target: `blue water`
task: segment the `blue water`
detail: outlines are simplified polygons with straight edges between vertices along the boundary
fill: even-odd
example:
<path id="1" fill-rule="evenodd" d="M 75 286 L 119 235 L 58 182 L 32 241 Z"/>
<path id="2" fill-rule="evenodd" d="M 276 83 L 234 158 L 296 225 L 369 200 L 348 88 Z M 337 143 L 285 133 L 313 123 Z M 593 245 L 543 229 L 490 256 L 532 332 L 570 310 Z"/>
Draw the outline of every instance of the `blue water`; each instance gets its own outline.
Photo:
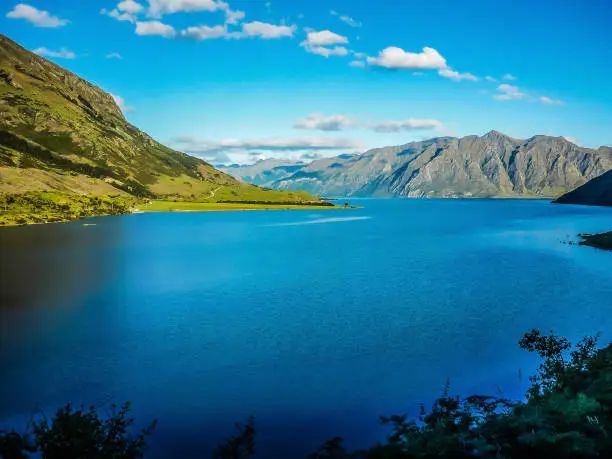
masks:
<path id="1" fill-rule="evenodd" d="M 147 458 L 202 457 L 252 413 L 258 421 L 260 458 L 302 457 L 330 437 L 344 435 L 350 448 L 366 446 L 387 434 L 378 424 L 379 414 L 416 413 L 419 402 L 431 403 L 450 378 L 452 391 L 459 394 L 488 393 L 520 398 L 528 383 L 517 376 L 520 367 L 525 377 L 535 368 L 535 360 L 517 347 L 518 338 L 531 328 L 551 329 L 572 339 L 600 331 L 604 342 L 612 341 L 612 253 L 560 243 L 576 239 L 576 233 L 612 230 L 612 209 L 553 205 L 543 201 L 458 200 L 361 200 L 362 209 L 341 211 L 283 211 L 216 213 L 160 213 L 94 219 L 95 226 L 84 226 L 82 222 L 0 230 L 0 385 L 0 425 L 22 427 L 38 408 L 48 412 L 68 401 L 105 406 L 131 399 L 137 421 L 160 420 Z"/>

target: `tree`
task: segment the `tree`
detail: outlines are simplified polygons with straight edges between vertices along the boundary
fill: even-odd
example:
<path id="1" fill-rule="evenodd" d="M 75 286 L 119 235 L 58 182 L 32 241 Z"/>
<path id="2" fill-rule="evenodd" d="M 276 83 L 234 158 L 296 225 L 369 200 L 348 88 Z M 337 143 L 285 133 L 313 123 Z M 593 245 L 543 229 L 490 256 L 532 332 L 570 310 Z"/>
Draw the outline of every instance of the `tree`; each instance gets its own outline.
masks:
<path id="1" fill-rule="evenodd" d="M 343 459 L 347 458 L 347 452 L 343 445 L 344 441 L 342 437 L 335 437 L 329 440 L 328 440 L 320 447 L 318 451 L 309 455 L 307 459 Z"/>
<path id="2" fill-rule="evenodd" d="M 255 439 L 256 435 L 255 420 L 252 414 L 244 426 L 238 424 L 234 427 L 238 430 L 238 434 L 229 438 L 213 452 L 213 459 L 247 459 L 251 457 L 255 454 Z"/>
<path id="3" fill-rule="evenodd" d="M 135 436 L 127 431 L 134 422 L 134 418 L 128 417 L 131 405 L 127 402 L 120 407 L 113 405 L 111 416 L 107 419 L 101 419 L 93 405 L 88 410 L 83 407 L 74 410 L 70 404 L 59 409 L 50 421 L 46 417 L 33 423 L 33 432 L 36 445 L 43 459 L 135 459 L 143 457 L 146 444 L 146 437 L 152 433 L 156 425 L 155 421 L 148 427 Z"/>
<path id="4" fill-rule="evenodd" d="M 29 455 L 28 453 L 33 453 L 37 451 L 36 446 L 32 444 L 27 436 L 20 434 L 13 430 L 11 431 L 0 431 L 0 458 L 7 459 L 27 459 Z"/>

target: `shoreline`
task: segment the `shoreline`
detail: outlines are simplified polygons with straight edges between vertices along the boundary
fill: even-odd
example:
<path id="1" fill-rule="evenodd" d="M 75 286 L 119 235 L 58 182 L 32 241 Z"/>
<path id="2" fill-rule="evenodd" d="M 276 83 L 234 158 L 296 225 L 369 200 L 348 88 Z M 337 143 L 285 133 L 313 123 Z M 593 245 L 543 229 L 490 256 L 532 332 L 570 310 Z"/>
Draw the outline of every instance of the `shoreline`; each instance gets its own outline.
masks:
<path id="1" fill-rule="evenodd" d="M 238 211 L 271 210 L 332 210 L 356 208 L 356 206 L 348 206 L 308 204 L 276 203 L 272 204 L 266 203 L 250 203 L 246 202 L 236 203 L 227 202 L 221 203 L 193 202 L 154 201 L 151 203 L 143 206 L 139 206 L 137 210 L 143 213 L 162 212 L 215 212 Z"/>
<path id="2" fill-rule="evenodd" d="M 125 213 L 120 213 L 92 215 L 76 218 L 65 218 L 58 216 L 52 221 L 35 221 L 23 223 L 18 223 L 0 224 L 0 228 L 19 227 L 25 227 L 37 225 L 47 225 L 51 224 L 75 222 L 82 220 L 85 221 L 93 218 L 126 215 L 134 215 L 150 213 L 184 213 L 199 212 L 203 213 L 212 212 L 266 211 L 273 210 L 283 210 L 287 211 L 298 210 L 340 210 L 357 209 L 363 207 L 357 206 L 330 206 L 299 204 L 286 204 L 271 205 L 242 203 L 238 204 L 225 203 L 221 204 L 213 203 L 185 202 L 157 201 L 159 202 L 171 204 L 167 209 L 162 208 L 152 209 L 143 209 L 142 206 Z M 196 209 L 180 208 L 181 204 L 185 204 L 193 206 L 201 206 Z M 97 224 L 83 223 L 83 226 L 94 226 Z M 175 206 L 179 208 L 171 207 Z"/>

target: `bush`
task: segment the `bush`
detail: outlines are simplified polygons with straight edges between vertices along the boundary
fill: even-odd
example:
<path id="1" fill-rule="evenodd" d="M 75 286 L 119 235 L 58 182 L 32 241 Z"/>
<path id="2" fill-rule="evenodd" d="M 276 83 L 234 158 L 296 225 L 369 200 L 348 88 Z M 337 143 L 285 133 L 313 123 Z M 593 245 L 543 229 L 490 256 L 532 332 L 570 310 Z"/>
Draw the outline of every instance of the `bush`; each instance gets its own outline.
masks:
<path id="1" fill-rule="evenodd" d="M 335 437 L 328 441 L 307 459 L 427 459 L 440 458 L 463 459 L 518 459 L 529 458 L 552 459 L 579 459 L 612 458 L 612 346 L 597 350 L 597 336 L 586 337 L 573 348 L 568 340 L 553 334 L 545 335 L 533 329 L 518 342 L 521 348 L 535 353 L 542 359 L 524 401 L 511 401 L 500 397 L 477 395 L 464 398 L 450 396 L 448 383 L 442 396 L 434 402 L 429 412 L 422 405 L 420 415 L 412 420 L 405 414 L 380 418 L 383 424 L 390 426 L 391 431 L 386 441 L 361 451 L 349 452 L 343 447 L 343 438 Z M 143 457 L 147 437 L 153 430 L 155 423 L 134 437 L 128 431 L 134 420 L 128 417 L 130 404 L 125 404 L 118 411 L 115 406 L 109 419 L 101 419 L 94 408 L 74 410 L 70 405 L 61 408 L 50 422 L 45 418 L 34 423 L 32 443 L 28 436 L 13 432 L 0 432 L 0 457 L 7 459 L 24 459 L 32 452 L 39 451 L 43 459 L 133 459 Z M 215 450 L 213 459 L 249 459 L 255 454 L 256 438 L 255 420 L 252 416 L 244 426 L 237 425 L 238 432 Z"/>
<path id="2" fill-rule="evenodd" d="M 33 444 L 27 435 L 21 435 L 14 432 L 0 432 L 0 457 L 7 459 L 27 458 L 29 452 L 40 452 L 42 459 L 137 459 L 143 457 L 146 444 L 146 437 L 150 435 L 155 427 L 155 420 L 151 425 L 134 436 L 128 430 L 135 420 L 129 416 L 130 404 L 126 403 L 120 407 L 113 405 L 111 416 L 107 419 L 101 418 L 94 407 L 75 409 L 69 404 L 59 409 L 50 421 L 45 417 L 33 423 L 32 434 L 34 440 Z"/>

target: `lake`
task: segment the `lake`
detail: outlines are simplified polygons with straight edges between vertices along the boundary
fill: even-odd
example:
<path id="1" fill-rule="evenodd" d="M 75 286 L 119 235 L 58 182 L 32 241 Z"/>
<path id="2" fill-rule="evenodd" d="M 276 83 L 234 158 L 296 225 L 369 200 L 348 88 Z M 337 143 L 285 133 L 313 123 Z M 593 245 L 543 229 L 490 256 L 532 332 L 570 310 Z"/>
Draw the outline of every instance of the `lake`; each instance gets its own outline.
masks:
<path id="1" fill-rule="evenodd" d="M 450 379 L 452 393 L 467 395 L 478 392 L 515 398 L 524 393 L 537 361 L 517 346 L 521 335 L 532 328 L 551 329 L 574 340 L 601 331 L 603 344 L 612 341 L 612 253 L 561 243 L 575 238 L 578 232 L 612 231 L 612 208 L 553 205 L 545 201 L 497 200 L 466 200 L 368 199 L 350 201 L 364 208 L 351 210 L 143 214 L 101 218 L 71 223 L 0 229 L 0 426 L 24 428 L 32 413 L 43 409 L 47 414 L 68 401 L 103 406 L 130 400 L 139 426 L 157 417 L 159 423 L 146 458 L 203 457 L 252 413 L 257 420 L 260 458 L 301 458 L 335 435 L 345 436 L 349 448 L 368 446 L 388 433 L 377 421 L 380 414 L 418 413 L 419 402 L 430 404 Z"/>

